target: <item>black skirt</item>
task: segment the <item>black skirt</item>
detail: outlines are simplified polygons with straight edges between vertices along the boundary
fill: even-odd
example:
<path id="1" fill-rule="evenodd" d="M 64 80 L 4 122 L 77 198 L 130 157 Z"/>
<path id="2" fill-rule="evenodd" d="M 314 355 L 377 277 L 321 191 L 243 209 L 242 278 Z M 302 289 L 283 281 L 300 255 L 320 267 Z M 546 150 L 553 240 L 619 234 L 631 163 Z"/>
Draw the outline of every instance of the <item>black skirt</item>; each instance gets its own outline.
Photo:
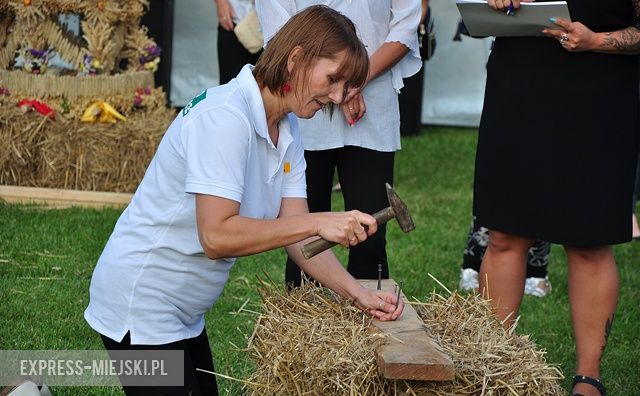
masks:
<path id="1" fill-rule="evenodd" d="M 555 39 L 543 37 L 529 38 L 497 38 L 487 66 L 487 81 L 477 149 L 474 191 L 474 213 L 479 224 L 488 228 L 519 236 L 534 238 L 571 246 L 583 247 L 607 245 L 625 242 L 631 239 L 632 198 L 638 151 L 639 111 L 639 64 L 636 56 L 595 53 L 568 53 Z M 580 21 L 595 31 L 611 31 L 630 26 L 633 20 L 633 10 L 630 0 L 569 0 L 572 19 Z"/>

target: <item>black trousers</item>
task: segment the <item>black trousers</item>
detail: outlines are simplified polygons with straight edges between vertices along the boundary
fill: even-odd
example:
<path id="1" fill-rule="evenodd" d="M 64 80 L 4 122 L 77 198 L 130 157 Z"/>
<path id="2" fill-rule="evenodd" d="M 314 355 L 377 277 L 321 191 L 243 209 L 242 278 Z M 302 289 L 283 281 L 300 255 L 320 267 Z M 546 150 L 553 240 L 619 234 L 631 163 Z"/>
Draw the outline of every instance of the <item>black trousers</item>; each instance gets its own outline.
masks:
<path id="1" fill-rule="evenodd" d="M 255 54 L 251 54 L 238 40 L 234 32 L 225 30 L 219 24 L 217 34 L 217 45 L 220 85 L 224 84 L 235 78 L 245 64 L 251 64 L 255 65 L 262 50 Z"/>
<path id="2" fill-rule="evenodd" d="M 393 185 L 394 152 L 383 152 L 352 146 L 318 151 L 305 151 L 307 166 L 306 175 L 308 204 L 311 212 L 331 211 L 331 198 L 334 175 L 336 169 L 343 196 L 346 211 L 355 209 L 371 214 L 389 206 L 384 182 Z M 382 264 L 382 275 L 384 279 L 390 278 L 386 250 L 386 225 L 380 225 L 376 233 L 370 237 L 363 243 L 349 249 L 348 272 L 358 279 L 378 279 L 378 264 Z M 296 287 L 300 285 L 301 279 L 300 268 L 289 258 L 286 267 L 285 280 L 288 285 Z"/>
<path id="3" fill-rule="evenodd" d="M 156 395 L 185 396 L 218 396 L 217 385 L 215 375 L 195 370 L 198 368 L 214 372 L 213 360 L 205 328 L 198 337 L 161 345 L 131 345 L 129 332 L 126 334 L 123 340 L 119 343 L 103 335 L 101 337 L 107 351 L 112 350 L 182 350 L 184 354 L 184 383 L 183 387 L 123 386 L 123 390 L 127 396 L 152 396 Z"/>
<path id="4" fill-rule="evenodd" d="M 422 124 L 422 112 L 423 94 L 425 61 L 423 67 L 414 75 L 404 79 L 404 86 L 398 96 L 400 116 L 400 126 L 401 136 L 408 136 L 417 135 L 421 132 Z"/>

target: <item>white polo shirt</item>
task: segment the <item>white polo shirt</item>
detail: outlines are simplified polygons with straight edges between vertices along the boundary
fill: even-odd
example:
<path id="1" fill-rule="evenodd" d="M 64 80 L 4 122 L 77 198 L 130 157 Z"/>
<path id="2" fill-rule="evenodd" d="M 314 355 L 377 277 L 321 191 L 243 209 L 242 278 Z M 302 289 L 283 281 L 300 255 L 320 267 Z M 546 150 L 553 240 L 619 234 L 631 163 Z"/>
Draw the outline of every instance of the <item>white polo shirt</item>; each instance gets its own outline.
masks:
<path id="1" fill-rule="evenodd" d="M 268 134 L 264 107 L 258 86 L 251 72 L 252 66 L 246 65 L 236 78 L 226 85 L 210 88 L 192 100 L 175 119 L 165 134 L 149 167 L 131 202 L 119 219 L 94 270 L 90 288 L 90 302 L 84 317 L 93 329 L 119 343 L 129 330 L 132 344 L 158 345 L 198 336 L 204 328 L 204 316 L 222 292 L 236 258 L 212 260 L 206 257 L 199 241 L 196 223 L 195 193 L 224 197 L 240 203 L 240 215 L 260 219 L 278 217 L 282 197 L 306 197 L 305 164 L 302 144 L 294 116 L 290 115 L 280 122 L 278 146 L 274 146 Z"/>

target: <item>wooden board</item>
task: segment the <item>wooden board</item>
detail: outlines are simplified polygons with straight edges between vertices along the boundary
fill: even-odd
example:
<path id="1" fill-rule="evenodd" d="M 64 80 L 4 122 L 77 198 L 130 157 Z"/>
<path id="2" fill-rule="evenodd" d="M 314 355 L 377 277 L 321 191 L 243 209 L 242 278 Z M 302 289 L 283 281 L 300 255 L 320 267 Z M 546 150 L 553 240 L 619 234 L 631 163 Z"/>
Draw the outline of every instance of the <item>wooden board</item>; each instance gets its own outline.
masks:
<path id="1" fill-rule="evenodd" d="M 122 207 L 127 205 L 131 201 L 132 194 L 107 192 L 102 192 L 70 190 L 0 185 L 0 199 L 12 203 L 32 203 L 43 204 L 48 207 L 57 208 L 62 208 L 74 206 L 87 207 Z"/>
<path id="2" fill-rule="evenodd" d="M 421 380 L 430 381 L 445 381 L 454 379 L 455 371 L 451 358 L 443 352 L 434 340 L 430 337 L 425 329 L 425 324 L 411 305 L 405 305 L 402 316 L 396 320 L 384 322 L 377 320 L 372 320 L 372 325 L 377 330 L 387 335 L 388 342 L 376 350 L 376 356 L 380 373 L 386 378 L 391 379 Z M 382 280 L 382 289 L 393 291 L 396 284 L 392 279 Z M 359 280 L 366 288 L 377 288 L 377 280 Z"/>

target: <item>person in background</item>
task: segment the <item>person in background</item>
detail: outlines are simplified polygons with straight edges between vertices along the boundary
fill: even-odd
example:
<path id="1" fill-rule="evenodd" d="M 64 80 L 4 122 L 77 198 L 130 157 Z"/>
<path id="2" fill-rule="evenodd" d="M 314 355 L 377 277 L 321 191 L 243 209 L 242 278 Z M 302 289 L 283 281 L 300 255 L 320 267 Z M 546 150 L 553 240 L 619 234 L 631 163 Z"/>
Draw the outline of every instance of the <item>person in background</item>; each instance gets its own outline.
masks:
<path id="1" fill-rule="evenodd" d="M 422 122 L 421 118 L 422 114 L 423 90 L 424 82 L 425 59 L 423 59 L 423 67 L 414 75 L 404 79 L 404 86 L 398 96 L 399 101 L 400 121 L 400 126 L 401 136 L 414 136 L 419 134 L 422 128 Z M 420 25 L 425 25 L 426 21 L 428 6 L 428 0 L 421 0 L 421 10 Z M 423 40 L 425 45 L 427 40 L 426 36 Z"/>
<path id="2" fill-rule="evenodd" d="M 484 102 L 477 145 L 473 209 L 478 223 L 489 229 L 489 241 L 480 270 L 480 291 L 489 298 L 498 317 L 508 328 L 516 320 L 522 299 L 526 273 L 526 254 L 537 238 L 562 245 L 567 255 L 569 296 L 576 349 L 576 365 L 571 394 L 589 396 L 606 394 L 600 375 L 600 363 L 612 328 L 618 293 L 618 274 L 612 246 L 632 239 L 629 219 L 632 214 L 631 199 L 638 154 L 638 135 L 640 115 L 638 55 L 640 51 L 640 0 L 566 1 L 573 21 L 552 17 L 553 28 L 544 29 L 541 37 L 497 37 L 489 58 Z M 487 6 L 502 14 L 511 6 L 519 13 L 520 0 L 488 0 Z"/>
<path id="3" fill-rule="evenodd" d="M 254 7 L 254 0 L 215 0 L 218 20 L 219 22 L 217 34 L 217 54 L 219 70 L 219 80 L 220 85 L 225 84 L 237 75 L 244 65 L 249 64 L 255 65 L 262 51 L 253 54 L 246 49 L 239 41 L 234 32 L 234 28 Z"/>
<path id="4" fill-rule="evenodd" d="M 473 217 L 468 234 L 467 243 L 463 252 L 463 259 L 459 284 L 459 289 L 466 291 L 477 290 L 479 286 L 479 282 L 478 278 L 481 264 L 489 239 L 489 230 L 477 224 Z M 527 264 L 524 294 L 540 297 L 546 296 L 552 289 L 547 270 L 551 243 L 540 240 L 536 240 L 527 253 Z"/>
<path id="5" fill-rule="evenodd" d="M 640 159 L 639 157 L 636 167 L 636 171 L 634 189 L 633 197 L 632 202 L 633 207 L 632 222 L 632 240 L 640 240 L 640 227 L 638 223 L 637 216 L 635 213 L 636 208 L 640 194 Z"/>
<path id="6" fill-rule="evenodd" d="M 325 4 L 352 19 L 368 52 L 370 65 L 366 83 L 363 87 L 349 90 L 345 101 L 339 105 L 339 114 L 320 113 L 310 119 L 300 120 L 300 127 L 303 137 L 307 167 L 306 174 L 309 208 L 312 213 L 330 210 L 334 174 L 337 170 L 346 210 L 357 208 L 370 214 L 389 206 L 384 183 L 393 184 L 394 154 L 400 147 L 400 124 L 398 93 L 403 85 L 403 79 L 414 74 L 422 67 L 417 40 L 417 30 L 421 12 L 419 0 L 337 1 L 284 0 L 268 1 L 257 0 L 256 6 L 267 48 L 274 44 L 270 39 L 294 13 L 314 4 Z M 386 246 L 386 225 L 379 225 L 377 233 L 364 243 L 350 249 L 347 270 L 356 278 L 378 278 L 378 265 L 382 266 L 382 278 L 389 278 L 389 273 Z M 300 268 L 289 258 L 285 275 L 285 282 L 291 286 L 299 286 L 301 279 Z M 320 136 L 317 131 L 327 132 Z"/>
<path id="7" fill-rule="evenodd" d="M 368 56 L 352 21 L 327 6 L 309 7 L 292 17 L 272 39 L 273 45 L 266 49 L 255 66 L 246 65 L 230 83 L 205 90 L 188 104 L 171 124 L 130 203 L 118 220 L 93 273 L 85 319 L 101 336 L 107 350 L 179 350 L 184 352 L 184 387 L 123 387 L 126 395 L 217 395 L 216 376 L 196 370 L 215 371 L 203 317 L 221 294 L 236 258 L 284 246 L 289 256 L 309 274 L 362 310 L 382 320 L 393 320 L 399 317 L 404 306 L 394 293 L 365 288 L 345 270 L 330 249 L 306 261 L 301 252 L 303 244 L 319 236 L 347 247 L 357 246 L 377 231 L 376 219 L 360 211 L 309 213 L 305 197 L 305 160 L 296 118 L 307 119 L 343 103 L 347 90 L 360 88 L 367 80 Z M 326 135 L 329 131 L 317 130 L 318 134 Z"/>
<path id="8" fill-rule="evenodd" d="M 640 193 L 640 158 L 636 168 L 636 176 L 635 180 L 634 193 L 632 201 L 634 214 L 633 212 L 632 217 L 632 237 L 634 241 L 640 239 L 640 229 L 635 211 Z"/>

